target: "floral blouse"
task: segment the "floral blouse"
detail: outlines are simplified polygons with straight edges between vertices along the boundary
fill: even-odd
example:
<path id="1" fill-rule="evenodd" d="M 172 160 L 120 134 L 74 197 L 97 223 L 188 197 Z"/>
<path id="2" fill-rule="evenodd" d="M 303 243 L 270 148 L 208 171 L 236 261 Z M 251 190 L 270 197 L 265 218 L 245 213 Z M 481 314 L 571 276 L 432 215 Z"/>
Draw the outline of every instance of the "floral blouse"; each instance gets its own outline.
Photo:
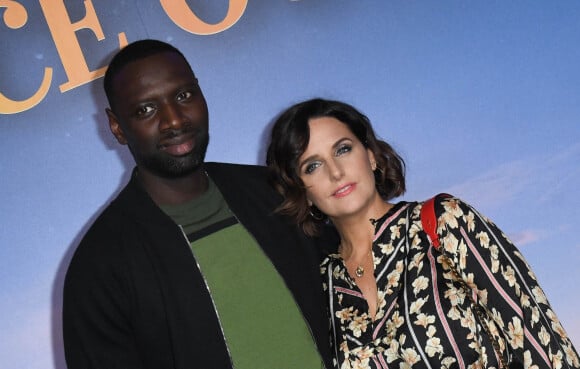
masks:
<path id="1" fill-rule="evenodd" d="M 329 255 L 321 265 L 321 272 L 325 278 L 324 288 L 328 292 L 335 357 L 335 367 L 340 369 L 385 368 L 458 368 L 463 369 L 500 368 L 500 362 L 489 335 L 480 324 L 486 324 L 494 337 L 505 360 L 517 367 L 529 369 L 556 368 L 580 368 L 578 355 L 523 256 L 494 224 L 460 199 L 452 198 L 438 198 L 435 206 L 438 222 L 437 231 L 442 243 L 442 251 L 434 250 L 423 230 L 420 218 L 421 203 L 400 202 L 375 223 L 376 230 L 372 247 L 375 277 L 378 289 L 378 306 L 374 320 L 370 317 L 366 301 L 338 254 Z M 480 322 L 466 293 L 471 293 L 474 301 L 484 307 L 484 322 Z M 445 252 L 450 259 L 442 257 L 441 252 Z M 466 283 L 458 283 L 459 275 Z M 471 287 L 471 291 L 466 291 L 465 285 Z"/>

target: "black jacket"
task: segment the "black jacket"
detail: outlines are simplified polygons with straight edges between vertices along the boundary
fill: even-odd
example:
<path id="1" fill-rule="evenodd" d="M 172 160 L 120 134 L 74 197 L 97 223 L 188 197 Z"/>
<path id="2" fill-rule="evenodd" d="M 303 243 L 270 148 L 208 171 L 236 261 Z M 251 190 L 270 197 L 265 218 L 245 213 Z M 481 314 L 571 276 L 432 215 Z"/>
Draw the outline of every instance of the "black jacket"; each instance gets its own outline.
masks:
<path id="1" fill-rule="evenodd" d="M 63 325 L 66 361 L 70 369 L 85 368 L 122 369 L 141 368 L 167 369 L 172 368 L 231 368 L 231 362 L 210 296 L 189 246 L 179 226 L 160 210 L 134 178 L 100 215 L 84 237 L 74 255 L 66 275 L 63 306 Z M 206 171 L 219 188 L 237 218 L 253 236 L 281 275 L 303 313 L 327 367 L 331 367 L 326 303 L 322 291 L 319 273 L 319 252 L 317 246 L 285 218 L 273 215 L 273 210 L 281 199 L 267 184 L 265 167 L 214 163 L 205 163 Z"/>

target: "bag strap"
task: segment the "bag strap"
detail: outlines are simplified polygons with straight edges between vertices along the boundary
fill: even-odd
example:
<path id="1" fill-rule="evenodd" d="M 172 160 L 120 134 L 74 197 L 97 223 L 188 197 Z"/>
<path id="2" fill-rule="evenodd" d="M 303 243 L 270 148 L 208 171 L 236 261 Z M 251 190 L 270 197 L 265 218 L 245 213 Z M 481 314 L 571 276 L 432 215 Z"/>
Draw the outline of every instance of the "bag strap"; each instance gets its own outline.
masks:
<path id="1" fill-rule="evenodd" d="M 428 236 L 433 246 L 438 251 L 441 245 L 437 233 L 437 220 L 435 210 L 435 200 L 442 197 L 444 198 L 451 197 L 451 195 L 445 193 L 441 193 L 437 195 L 424 202 L 421 209 L 420 216 L 422 225 L 425 232 Z"/>

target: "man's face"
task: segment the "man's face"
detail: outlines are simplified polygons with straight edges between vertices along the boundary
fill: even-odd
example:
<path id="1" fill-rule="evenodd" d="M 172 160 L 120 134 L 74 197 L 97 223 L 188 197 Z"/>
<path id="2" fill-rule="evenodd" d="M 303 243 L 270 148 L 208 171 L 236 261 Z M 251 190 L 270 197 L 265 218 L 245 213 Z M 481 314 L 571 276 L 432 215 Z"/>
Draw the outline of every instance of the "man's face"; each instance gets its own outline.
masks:
<path id="1" fill-rule="evenodd" d="M 203 162 L 209 140 L 208 127 L 208 112 L 205 100 L 196 78 L 183 58 L 175 52 L 164 52 L 132 62 L 119 71 L 113 80 L 113 96 L 111 110 L 107 110 L 111 130 L 120 144 L 127 144 L 140 170 L 147 171 L 156 176 L 169 178 L 183 176 L 195 171 Z"/>

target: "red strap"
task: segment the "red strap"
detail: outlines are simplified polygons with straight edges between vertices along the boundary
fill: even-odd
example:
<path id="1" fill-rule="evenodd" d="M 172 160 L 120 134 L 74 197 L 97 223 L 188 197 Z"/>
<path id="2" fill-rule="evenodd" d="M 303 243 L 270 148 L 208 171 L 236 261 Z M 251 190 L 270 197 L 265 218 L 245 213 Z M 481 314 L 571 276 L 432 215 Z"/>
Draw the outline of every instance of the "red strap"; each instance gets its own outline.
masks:
<path id="1" fill-rule="evenodd" d="M 440 247 L 440 242 L 437 233 L 437 220 L 435 212 L 435 201 L 437 197 L 441 196 L 446 197 L 451 197 L 447 194 L 439 194 L 428 200 L 424 202 L 420 214 L 420 216 L 423 228 L 425 232 L 428 236 L 433 246 L 438 250 Z"/>

